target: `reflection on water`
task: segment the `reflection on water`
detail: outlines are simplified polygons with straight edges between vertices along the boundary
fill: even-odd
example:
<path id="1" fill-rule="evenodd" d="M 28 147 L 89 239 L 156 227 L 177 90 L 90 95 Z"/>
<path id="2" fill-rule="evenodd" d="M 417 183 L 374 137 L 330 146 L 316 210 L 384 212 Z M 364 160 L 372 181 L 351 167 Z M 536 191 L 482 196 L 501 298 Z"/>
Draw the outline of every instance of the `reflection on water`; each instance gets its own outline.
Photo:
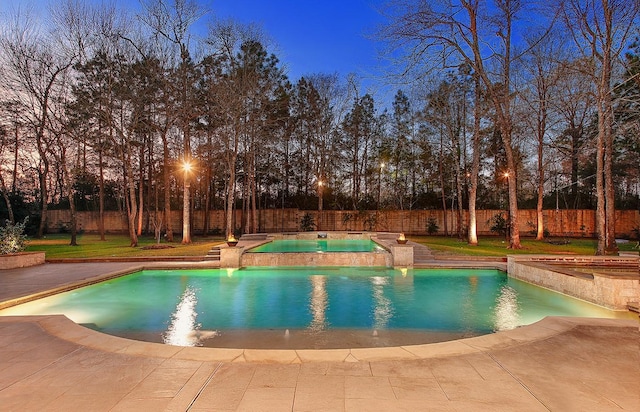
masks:
<path id="1" fill-rule="evenodd" d="M 477 315 L 477 297 L 479 277 L 473 275 L 468 277 L 468 284 L 464 285 L 464 290 L 468 291 L 462 299 L 460 308 L 461 316 L 460 321 L 461 329 L 467 332 L 473 332 L 477 324 L 476 313 Z"/>
<path id="2" fill-rule="evenodd" d="M 196 292 L 192 287 L 188 286 L 182 295 L 176 307 L 175 311 L 171 316 L 171 321 L 168 330 L 163 334 L 163 343 L 179 346 L 196 346 L 198 343 L 198 330 L 201 326 L 196 323 L 197 313 L 195 309 L 197 302 Z"/>
<path id="3" fill-rule="evenodd" d="M 508 330 L 513 329 L 520 325 L 519 306 L 517 293 L 512 287 L 505 285 L 500 289 L 500 293 L 496 299 L 494 330 L 498 331 L 503 330 Z"/>
<path id="4" fill-rule="evenodd" d="M 312 285 L 312 288 L 309 305 L 312 316 L 312 320 L 308 328 L 310 331 L 319 331 L 327 329 L 326 312 L 328 301 L 328 296 L 326 288 L 326 276 L 320 275 L 313 275 L 309 277 Z"/>
<path id="5" fill-rule="evenodd" d="M 389 277 L 377 276 L 373 276 L 370 278 L 372 283 L 373 302 L 374 306 L 373 310 L 374 314 L 374 329 L 385 329 L 393 313 L 391 301 L 384 295 L 384 286 L 388 285 L 389 281 Z"/>

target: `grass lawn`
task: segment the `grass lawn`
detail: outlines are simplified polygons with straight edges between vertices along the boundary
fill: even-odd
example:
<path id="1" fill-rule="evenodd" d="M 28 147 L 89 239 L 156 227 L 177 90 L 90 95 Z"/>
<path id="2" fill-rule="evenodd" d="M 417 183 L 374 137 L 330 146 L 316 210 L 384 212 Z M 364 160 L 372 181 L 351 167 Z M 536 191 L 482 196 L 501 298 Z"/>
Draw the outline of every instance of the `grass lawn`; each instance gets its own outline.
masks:
<path id="1" fill-rule="evenodd" d="M 54 234 L 42 239 L 29 239 L 27 251 L 45 251 L 47 259 L 76 258 L 124 257 L 183 256 L 204 256 L 214 246 L 224 242 L 223 237 L 194 237 L 192 243 L 188 245 L 181 245 L 179 235 L 173 243 L 161 242 L 162 249 L 149 248 L 156 245 L 155 239 L 146 235 L 139 238 L 139 246 L 134 248 L 130 247 L 128 235 L 108 234 L 105 241 L 100 241 L 98 234 L 84 234 L 78 236 L 78 246 L 69 246 L 70 234 Z M 503 257 L 509 254 L 556 254 L 579 255 L 594 255 L 596 248 L 596 240 L 581 238 L 559 238 L 541 242 L 530 238 L 523 238 L 521 241 L 523 248 L 518 250 L 512 250 L 507 248 L 508 243 L 501 237 L 480 237 L 478 246 L 474 247 L 467 245 L 467 243 L 454 237 L 434 236 L 408 236 L 412 240 L 425 245 L 434 251 L 435 255 L 457 255 Z M 619 244 L 620 250 L 637 251 L 634 247 L 636 242 L 632 241 L 625 244 Z"/>
<path id="2" fill-rule="evenodd" d="M 222 243 L 224 239 L 220 237 L 193 237 L 193 243 L 186 245 L 181 245 L 179 235 L 173 243 L 161 242 L 160 245 L 167 247 L 160 249 L 149 248 L 156 245 L 156 240 L 149 236 L 143 236 L 139 238 L 139 245 L 134 248 L 129 246 L 130 242 L 128 236 L 124 235 L 108 234 L 105 241 L 101 241 L 98 234 L 84 234 L 78 236 L 78 246 L 69 246 L 70 234 L 53 234 L 41 239 L 29 239 L 27 251 L 46 251 L 46 259 L 71 258 L 127 257 L 164 256 L 204 256 L 215 245 Z"/>
<path id="3" fill-rule="evenodd" d="M 426 245 L 437 255 L 458 255 L 503 257 L 509 254 L 555 254 L 578 255 L 595 255 L 597 239 L 581 238 L 553 238 L 543 241 L 537 241 L 533 238 L 521 238 L 522 248 L 515 250 L 507 248 L 508 244 L 503 237 L 479 237 L 479 246 L 469 246 L 465 240 L 460 240 L 454 237 L 434 236 L 410 236 L 410 240 Z M 621 251 L 634 251 L 635 241 L 618 245 Z"/>

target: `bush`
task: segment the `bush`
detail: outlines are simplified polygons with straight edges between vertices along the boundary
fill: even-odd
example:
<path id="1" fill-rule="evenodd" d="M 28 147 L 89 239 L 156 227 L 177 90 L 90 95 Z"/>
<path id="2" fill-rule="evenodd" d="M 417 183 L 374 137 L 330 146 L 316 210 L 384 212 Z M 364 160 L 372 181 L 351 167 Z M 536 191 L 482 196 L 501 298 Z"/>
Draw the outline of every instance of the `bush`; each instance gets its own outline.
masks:
<path id="1" fill-rule="evenodd" d="M 427 230 L 428 235 L 433 235 L 438 232 L 439 228 L 437 221 L 435 217 L 432 216 L 428 218 L 426 231 Z"/>
<path id="2" fill-rule="evenodd" d="M 507 234 L 508 227 L 508 223 L 506 218 L 504 217 L 502 213 L 500 213 L 493 216 L 489 221 L 490 227 L 490 231 L 497 234 L 504 236 Z"/>
<path id="3" fill-rule="evenodd" d="M 21 223 L 12 224 L 10 221 L 6 220 L 4 227 L 0 227 L 0 254 L 20 253 L 26 249 L 26 236 L 24 231 L 28 218 L 24 218 L 26 219 Z"/>
<path id="4" fill-rule="evenodd" d="M 313 216 L 309 213 L 305 213 L 305 214 L 302 218 L 300 224 L 302 232 L 303 231 L 313 231 L 316 225 L 314 221 Z"/>

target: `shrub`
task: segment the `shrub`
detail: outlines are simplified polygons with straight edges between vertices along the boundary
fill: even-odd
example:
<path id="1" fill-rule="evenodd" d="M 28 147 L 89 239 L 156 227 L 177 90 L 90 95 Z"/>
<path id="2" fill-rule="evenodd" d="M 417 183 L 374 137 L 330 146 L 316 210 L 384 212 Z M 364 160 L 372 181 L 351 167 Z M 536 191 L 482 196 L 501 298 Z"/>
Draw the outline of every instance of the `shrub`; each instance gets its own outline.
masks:
<path id="1" fill-rule="evenodd" d="M 300 222 L 300 226 L 302 231 L 313 231 L 315 226 L 316 226 L 313 217 L 310 213 L 305 213 Z"/>
<path id="2" fill-rule="evenodd" d="M 489 221 L 490 227 L 490 231 L 497 234 L 504 236 L 507 234 L 508 227 L 508 223 L 506 218 L 504 217 L 502 213 L 500 213 L 493 216 Z"/>
<path id="3" fill-rule="evenodd" d="M 26 249 L 26 236 L 24 231 L 28 218 L 25 218 L 24 222 L 13 224 L 7 220 L 4 227 L 0 227 L 0 254 L 20 253 Z"/>
<path id="4" fill-rule="evenodd" d="M 428 235 L 433 235 L 438 232 L 439 228 L 437 221 L 435 217 L 432 216 L 428 218 L 426 231 L 427 230 Z"/>

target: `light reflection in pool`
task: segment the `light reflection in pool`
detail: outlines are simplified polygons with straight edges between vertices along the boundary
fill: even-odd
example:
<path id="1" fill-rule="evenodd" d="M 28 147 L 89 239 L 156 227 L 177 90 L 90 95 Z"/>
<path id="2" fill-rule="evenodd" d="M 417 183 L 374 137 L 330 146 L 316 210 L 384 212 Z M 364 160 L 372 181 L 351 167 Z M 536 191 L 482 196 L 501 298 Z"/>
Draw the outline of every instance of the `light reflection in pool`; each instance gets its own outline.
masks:
<path id="1" fill-rule="evenodd" d="M 163 342 L 167 344 L 182 346 L 196 346 L 198 342 L 196 333 L 200 327 L 197 321 L 197 313 L 195 308 L 197 303 L 196 290 L 191 287 L 187 287 L 183 293 L 176 307 L 175 311 L 171 316 L 171 320 L 168 329 L 163 335 Z"/>

